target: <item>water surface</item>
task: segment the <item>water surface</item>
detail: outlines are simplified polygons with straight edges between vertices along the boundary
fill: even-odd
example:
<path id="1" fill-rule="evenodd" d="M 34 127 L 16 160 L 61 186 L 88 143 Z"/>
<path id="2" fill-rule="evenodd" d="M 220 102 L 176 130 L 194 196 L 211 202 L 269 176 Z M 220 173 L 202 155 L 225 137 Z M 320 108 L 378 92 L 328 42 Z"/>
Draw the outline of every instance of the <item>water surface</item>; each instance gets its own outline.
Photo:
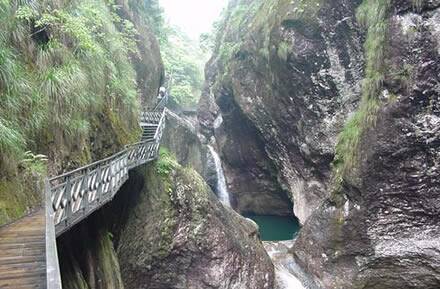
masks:
<path id="1" fill-rule="evenodd" d="M 297 218 L 293 217 L 272 216 L 266 215 L 245 215 L 245 217 L 253 220 L 259 225 L 261 238 L 264 241 L 278 241 L 291 240 L 295 238 L 300 228 L 300 226 Z"/>

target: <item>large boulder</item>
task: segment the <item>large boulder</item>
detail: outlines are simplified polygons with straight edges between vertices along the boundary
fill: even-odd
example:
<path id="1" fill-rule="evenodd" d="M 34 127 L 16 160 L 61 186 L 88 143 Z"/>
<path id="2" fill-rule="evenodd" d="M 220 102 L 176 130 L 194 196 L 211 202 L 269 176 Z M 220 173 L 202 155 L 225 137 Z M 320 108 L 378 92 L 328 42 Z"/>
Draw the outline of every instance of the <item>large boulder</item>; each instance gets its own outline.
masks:
<path id="1" fill-rule="evenodd" d="M 174 154 L 178 163 L 184 166 L 188 166 L 196 170 L 199 174 L 203 176 L 206 174 L 208 162 L 207 157 L 208 154 L 206 145 L 203 144 L 197 132 L 197 130 L 190 121 L 178 115 L 172 111 L 167 109 L 166 112 L 166 124 L 161 143 L 163 147 L 164 147 Z"/>
<path id="2" fill-rule="evenodd" d="M 252 223 L 220 203 L 205 182 L 194 170 L 181 167 L 170 156 L 162 155 L 156 166 L 149 167 L 146 172 L 141 172 L 140 179 L 145 178 L 145 183 L 139 195 L 130 195 L 126 221 L 122 227 L 118 241 L 117 250 L 126 289 L 157 288 L 217 288 L 221 289 L 242 288 L 272 288 L 274 276 L 273 266 L 259 239 L 258 228 Z"/>

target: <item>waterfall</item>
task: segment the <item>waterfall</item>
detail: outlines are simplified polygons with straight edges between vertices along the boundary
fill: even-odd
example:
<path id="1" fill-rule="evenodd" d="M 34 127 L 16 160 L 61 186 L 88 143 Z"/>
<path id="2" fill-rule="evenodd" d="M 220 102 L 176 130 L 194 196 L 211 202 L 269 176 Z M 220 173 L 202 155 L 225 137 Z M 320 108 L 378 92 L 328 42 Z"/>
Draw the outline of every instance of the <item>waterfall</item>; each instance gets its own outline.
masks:
<path id="1" fill-rule="evenodd" d="M 229 193 L 227 189 L 225 176 L 224 173 L 219 155 L 217 153 L 212 146 L 208 145 L 208 147 L 212 156 L 213 157 L 216 170 L 217 178 L 217 191 L 219 200 L 225 205 L 230 206 L 230 202 Z"/>

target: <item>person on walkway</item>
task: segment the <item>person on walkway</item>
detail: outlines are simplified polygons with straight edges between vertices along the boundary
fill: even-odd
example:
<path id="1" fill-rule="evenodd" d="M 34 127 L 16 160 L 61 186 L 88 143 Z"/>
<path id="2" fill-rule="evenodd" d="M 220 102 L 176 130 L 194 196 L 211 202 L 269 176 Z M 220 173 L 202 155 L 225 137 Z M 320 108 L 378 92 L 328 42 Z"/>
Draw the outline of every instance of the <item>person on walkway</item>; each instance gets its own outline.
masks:
<path id="1" fill-rule="evenodd" d="M 164 87 L 160 87 L 159 89 L 159 93 L 157 97 L 157 100 L 160 101 L 165 97 L 166 93 L 166 88 Z"/>

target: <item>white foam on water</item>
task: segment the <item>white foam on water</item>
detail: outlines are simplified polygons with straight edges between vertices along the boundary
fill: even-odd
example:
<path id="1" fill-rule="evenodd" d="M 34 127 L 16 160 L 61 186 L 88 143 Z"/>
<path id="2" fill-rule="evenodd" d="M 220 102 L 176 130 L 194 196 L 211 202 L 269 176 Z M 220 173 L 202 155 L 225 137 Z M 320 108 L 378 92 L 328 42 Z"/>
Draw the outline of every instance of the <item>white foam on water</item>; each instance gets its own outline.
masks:
<path id="1" fill-rule="evenodd" d="M 298 279 L 297 277 L 296 277 L 283 267 L 277 266 L 275 266 L 275 270 L 276 278 L 278 285 L 278 289 L 306 289 Z"/>

